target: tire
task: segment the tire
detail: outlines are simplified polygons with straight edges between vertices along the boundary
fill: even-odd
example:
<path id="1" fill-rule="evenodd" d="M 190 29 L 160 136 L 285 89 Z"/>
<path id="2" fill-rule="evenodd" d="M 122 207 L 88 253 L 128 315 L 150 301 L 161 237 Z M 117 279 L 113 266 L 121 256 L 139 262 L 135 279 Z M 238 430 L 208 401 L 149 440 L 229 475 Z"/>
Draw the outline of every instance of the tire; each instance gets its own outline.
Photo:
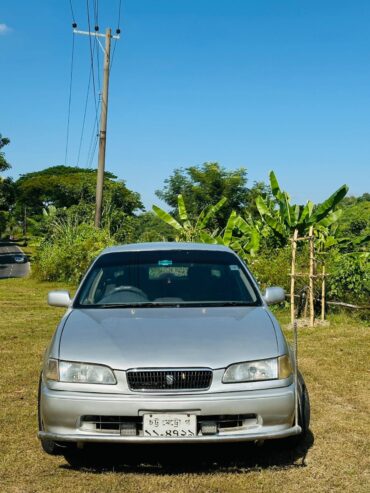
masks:
<path id="1" fill-rule="evenodd" d="M 304 437 L 307 433 L 309 429 L 310 421 L 310 403 L 308 390 L 302 375 L 299 371 L 298 376 L 299 397 L 298 408 L 298 423 L 300 427 L 301 425 L 302 431 L 301 436 Z"/>
<path id="2" fill-rule="evenodd" d="M 298 425 L 301 427 L 302 431 L 299 435 L 292 436 L 287 439 L 290 447 L 296 447 L 303 443 L 307 436 L 309 430 L 310 420 L 310 404 L 308 391 L 304 380 L 302 374 L 298 371 Z"/>
<path id="3" fill-rule="evenodd" d="M 40 438 L 41 446 L 44 452 L 50 455 L 56 456 L 57 455 L 62 455 L 65 447 L 63 445 L 59 445 L 57 442 L 44 438 Z M 43 432 L 43 425 L 40 408 L 41 390 L 42 374 L 40 374 L 38 390 L 38 430 Z"/>

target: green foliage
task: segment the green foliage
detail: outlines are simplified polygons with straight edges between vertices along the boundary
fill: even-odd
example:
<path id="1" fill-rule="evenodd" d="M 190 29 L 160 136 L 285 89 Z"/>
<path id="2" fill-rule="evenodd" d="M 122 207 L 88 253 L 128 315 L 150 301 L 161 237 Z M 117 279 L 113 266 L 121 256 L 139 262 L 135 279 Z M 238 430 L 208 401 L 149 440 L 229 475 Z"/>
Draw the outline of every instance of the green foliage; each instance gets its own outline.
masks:
<path id="1" fill-rule="evenodd" d="M 135 226 L 135 231 L 131 241 L 144 242 L 169 241 L 175 241 L 175 230 L 170 226 L 161 220 L 155 213 L 149 211 L 132 218 Z"/>
<path id="2" fill-rule="evenodd" d="M 106 247 L 112 245 L 114 241 L 106 229 L 97 229 L 91 224 L 81 223 L 77 217 L 69 216 L 64 219 L 54 219 L 51 226 L 53 231 L 52 235 L 44 239 L 36 252 L 36 256 L 33 268 L 34 275 L 40 280 L 69 282 L 74 283 L 78 283 L 93 259 Z"/>
<path id="3" fill-rule="evenodd" d="M 368 253 L 360 254 L 340 254 L 336 252 L 329 261 L 330 276 L 328 278 L 328 293 L 329 299 L 347 302 L 358 303 L 363 303 L 369 305 L 370 293 L 370 257 Z"/>
<path id="4" fill-rule="evenodd" d="M 173 216 L 154 204 L 153 207 L 153 211 L 162 221 L 173 228 L 176 232 L 176 241 L 202 241 L 202 237 L 201 233 L 207 232 L 206 229 L 208 224 L 228 200 L 223 196 L 215 205 L 211 205 L 201 211 L 196 220 L 193 223 L 189 218 L 183 197 L 180 193 L 178 196 L 178 215 L 181 221 L 177 221 Z"/>
<path id="5" fill-rule="evenodd" d="M 237 214 L 236 211 L 232 211 L 228 219 L 225 227 L 220 233 L 218 229 L 209 228 L 209 224 L 219 211 L 226 204 L 227 200 L 224 196 L 216 205 L 211 205 L 204 209 L 194 221 L 190 221 L 183 197 L 180 193 L 178 197 L 178 211 L 179 221 L 162 209 L 154 205 L 153 210 L 160 219 L 166 224 L 172 227 L 176 231 L 175 241 L 195 241 L 213 244 L 218 244 L 230 247 L 238 253 L 243 259 L 247 259 L 251 256 L 257 255 L 260 245 L 260 233 L 254 224 L 252 220 L 247 221 Z"/>
<path id="6" fill-rule="evenodd" d="M 178 219 L 178 195 L 182 195 L 187 206 L 187 213 L 190 220 L 194 220 L 208 207 L 220 201 L 223 197 L 227 198 L 227 203 L 212 219 L 211 224 L 214 229 L 223 229 L 226 225 L 228 219 L 234 209 L 238 214 L 247 209 L 255 215 L 255 198 L 257 194 L 267 197 L 269 193 L 268 187 L 262 182 L 256 183 L 251 190 L 247 188 L 247 172 L 245 168 L 228 171 L 218 163 L 212 162 L 207 162 L 202 165 L 175 169 L 173 173 L 165 182 L 164 189 L 155 191 L 157 196 L 171 207 L 171 215 Z"/>
<path id="7" fill-rule="evenodd" d="M 269 286 L 282 286 L 287 291 L 289 290 L 290 282 L 290 278 L 287 274 L 290 272 L 291 254 L 291 250 L 289 246 L 286 246 L 281 248 L 272 250 L 265 250 L 260 252 L 259 255 L 251 259 L 248 263 L 257 281 L 263 289 Z"/>
<path id="8" fill-rule="evenodd" d="M 334 209 L 344 197 L 349 189 L 345 184 L 341 187 L 322 203 L 316 206 L 309 200 L 305 206 L 299 205 L 292 205 L 290 202 L 290 197 L 288 193 L 281 190 L 274 172 L 270 171 L 270 183 L 271 189 L 274 199 L 269 201 L 259 195 L 256 200 L 256 205 L 261 218 L 266 224 L 273 231 L 281 245 L 284 245 L 292 235 L 294 230 L 298 229 L 299 234 L 303 235 L 307 233 L 310 226 L 318 227 L 322 226 L 327 228 L 336 222 L 340 217 L 341 212 Z"/>
<path id="9" fill-rule="evenodd" d="M 14 181 L 10 178 L 6 178 L 4 179 L 0 177 L 0 210 L 7 211 L 14 207 L 16 197 Z"/>
<path id="10" fill-rule="evenodd" d="M 0 151 L 0 172 L 8 170 L 12 166 L 6 161 L 5 157 L 5 153 Z M 10 142 L 10 140 L 8 138 L 4 137 L 0 134 L 0 150 L 5 146 L 9 144 Z"/>
<path id="11" fill-rule="evenodd" d="M 338 226 L 338 235 L 345 237 L 351 237 L 364 236 L 370 234 L 370 200 L 359 200 L 344 208 L 342 216 Z"/>
<path id="12" fill-rule="evenodd" d="M 7 224 L 7 213 L 3 211 L 0 211 L 0 238 L 3 236 L 6 230 Z"/>
<path id="13" fill-rule="evenodd" d="M 96 184 L 96 170 L 73 167 L 57 166 L 45 169 L 41 171 L 23 175 L 16 181 L 17 197 L 18 204 L 27 206 L 31 214 L 42 214 L 42 209 L 51 204 L 58 208 L 69 207 L 82 203 L 93 204 L 95 200 Z M 143 207 L 138 194 L 127 189 L 123 181 L 115 181 L 115 176 L 110 173 L 106 173 L 104 185 L 104 198 L 105 202 L 114 204 L 117 209 L 121 209 L 125 214 L 132 214 L 135 210 L 142 209 Z"/>

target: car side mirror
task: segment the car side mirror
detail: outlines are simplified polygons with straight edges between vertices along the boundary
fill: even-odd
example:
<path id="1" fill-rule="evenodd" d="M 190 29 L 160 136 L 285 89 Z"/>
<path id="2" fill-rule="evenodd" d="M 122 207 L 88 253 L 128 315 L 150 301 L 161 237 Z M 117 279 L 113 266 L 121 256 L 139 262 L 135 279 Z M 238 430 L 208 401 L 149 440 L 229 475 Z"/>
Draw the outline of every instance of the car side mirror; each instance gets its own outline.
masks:
<path id="1" fill-rule="evenodd" d="M 63 307 L 69 308 L 70 304 L 71 304 L 71 300 L 69 292 L 64 290 L 58 290 L 54 291 L 49 291 L 47 301 L 50 306 Z"/>
<path id="2" fill-rule="evenodd" d="M 270 287 L 266 288 L 263 298 L 267 305 L 270 305 L 279 303 L 285 301 L 285 291 L 283 288 L 276 286 L 272 286 L 274 287 Z"/>

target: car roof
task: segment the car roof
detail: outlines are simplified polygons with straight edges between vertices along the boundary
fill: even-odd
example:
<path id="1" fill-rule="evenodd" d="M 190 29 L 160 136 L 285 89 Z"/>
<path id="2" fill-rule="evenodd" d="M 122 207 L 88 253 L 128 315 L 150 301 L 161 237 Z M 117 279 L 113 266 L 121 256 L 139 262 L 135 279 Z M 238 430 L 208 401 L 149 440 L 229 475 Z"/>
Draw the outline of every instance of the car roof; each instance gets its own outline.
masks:
<path id="1" fill-rule="evenodd" d="M 112 253 L 136 251 L 166 251 L 173 250 L 216 251 L 220 251 L 234 253 L 230 248 L 223 245 L 210 244 L 190 242 L 148 242 L 146 243 L 137 243 L 114 246 L 104 249 L 101 253 L 101 255 Z"/>

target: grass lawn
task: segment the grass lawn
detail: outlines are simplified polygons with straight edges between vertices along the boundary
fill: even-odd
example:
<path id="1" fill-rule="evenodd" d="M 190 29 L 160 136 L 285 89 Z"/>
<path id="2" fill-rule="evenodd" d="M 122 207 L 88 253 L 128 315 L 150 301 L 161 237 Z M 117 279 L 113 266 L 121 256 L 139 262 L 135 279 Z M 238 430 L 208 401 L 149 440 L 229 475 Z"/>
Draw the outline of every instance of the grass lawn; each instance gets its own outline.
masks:
<path id="1" fill-rule="evenodd" d="M 262 447 L 246 444 L 199 447 L 131 447 L 115 449 L 110 464 L 92 469 L 76 470 L 71 468 L 62 457 L 51 457 L 42 452 L 36 437 L 36 414 L 37 386 L 43 352 L 64 310 L 46 306 L 46 294 L 48 290 L 62 286 L 50 283 L 40 283 L 30 279 L 0 280 L 0 492 L 123 492 L 267 492 L 330 492 L 335 491 L 370 492 L 369 469 L 370 404 L 369 389 L 370 329 L 353 318 L 341 316 L 332 317 L 330 328 L 300 329 L 299 363 L 310 392 L 312 417 L 310 434 L 302 445 L 292 449 L 284 442 L 270 442 Z"/>

